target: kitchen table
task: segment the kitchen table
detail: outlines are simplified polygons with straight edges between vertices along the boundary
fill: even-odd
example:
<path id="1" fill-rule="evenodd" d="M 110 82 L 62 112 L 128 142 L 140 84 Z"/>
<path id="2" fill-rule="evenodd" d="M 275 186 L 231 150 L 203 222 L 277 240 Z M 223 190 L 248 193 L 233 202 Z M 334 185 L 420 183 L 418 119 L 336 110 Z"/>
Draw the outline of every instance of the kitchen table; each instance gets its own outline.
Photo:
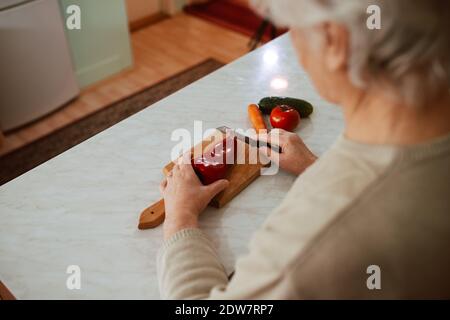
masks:
<path id="1" fill-rule="evenodd" d="M 178 128 L 184 128 L 193 133 L 194 121 L 203 121 L 203 129 L 224 126 L 235 128 L 250 128 L 247 116 L 247 105 L 269 95 L 293 96 L 309 100 L 316 108 L 310 119 L 303 119 L 297 132 L 318 156 L 327 150 L 343 129 L 343 122 L 340 110 L 319 97 L 306 74 L 299 66 L 289 36 L 285 35 L 256 50 L 151 106 L 6 184 L 0 187 L 0 278 L 18 299 L 159 299 L 156 271 L 156 256 L 162 242 L 162 227 L 143 231 L 136 229 L 140 211 L 160 197 L 158 186 L 163 176 L 161 169 L 170 159 L 172 147 L 179 143 L 171 140 L 171 133 Z M 253 233 L 281 201 L 296 178 L 282 171 L 276 175 L 260 177 L 226 206 L 220 209 L 209 208 L 202 214 L 200 224 L 216 244 L 226 269 L 231 272 L 236 259 L 247 252 L 247 245 Z M 77 269 L 81 287 L 77 289 L 67 285 L 67 281 Z"/>

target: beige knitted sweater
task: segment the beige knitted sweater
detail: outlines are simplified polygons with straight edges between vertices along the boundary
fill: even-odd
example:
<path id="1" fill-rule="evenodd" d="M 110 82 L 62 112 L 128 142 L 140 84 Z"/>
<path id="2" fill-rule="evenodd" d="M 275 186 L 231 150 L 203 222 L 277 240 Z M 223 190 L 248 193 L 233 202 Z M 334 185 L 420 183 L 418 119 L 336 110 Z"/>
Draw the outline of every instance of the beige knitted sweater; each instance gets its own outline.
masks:
<path id="1" fill-rule="evenodd" d="M 450 297 L 450 135 L 423 145 L 408 147 L 375 146 L 357 143 L 342 137 L 313 165 L 298 178 L 284 200 L 252 237 L 248 254 L 237 260 L 234 277 L 229 281 L 213 244 L 200 229 L 187 229 L 180 231 L 165 242 L 158 257 L 158 277 L 162 299 L 245 299 L 362 298 L 411 298 Z M 373 265 L 379 267 L 375 280 L 369 276 L 376 274 L 367 268 Z M 377 283 L 375 289 L 367 283 Z"/>

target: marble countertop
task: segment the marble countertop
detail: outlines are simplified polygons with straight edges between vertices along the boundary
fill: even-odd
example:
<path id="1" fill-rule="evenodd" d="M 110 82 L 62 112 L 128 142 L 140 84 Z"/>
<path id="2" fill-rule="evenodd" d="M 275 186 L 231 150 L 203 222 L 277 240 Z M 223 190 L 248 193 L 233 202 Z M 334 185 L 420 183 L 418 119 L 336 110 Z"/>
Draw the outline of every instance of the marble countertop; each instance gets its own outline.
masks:
<path id="1" fill-rule="evenodd" d="M 225 125 L 234 128 L 250 128 L 247 118 L 247 105 L 269 95 L 285 95 L 308 99 L 316 108 L 310 119 L 303 119 L 297 132 L 318 156 L 328 149 L 343 129 L 343 122 L 340 110 L 319 97 L 304 71 L 300 68 L 288 35 L 285 35 L 151 106 L 12 181 L 0 187 L 0 278 L 18 299 L 159 299 L 155 260 L 162 241 L 162 227 L 143 231 L 136 229 L 140 211 L 160 197 L 158 186 L 162 176 L 161 168 L 169 161 L 172 148 L 177 142 L 171 141 L 171 133 L 179 127 L 194 132 L 194 121 L 202 120 L 204 129 Z M 276 176 L 262 176 L 222 209 L 208 208 L 201 218 L 201 226 L 215 242 L 227 270 L 231 271 L 238 256 L 246 254 L 247 246 L 252 234 L 280 202 L 296 178 L 280 171 Z M 65 284 L 70 275 L 66 272 L 69 265 L 78 265 L 81 271 L 81 289 L 69 290 Z"/>

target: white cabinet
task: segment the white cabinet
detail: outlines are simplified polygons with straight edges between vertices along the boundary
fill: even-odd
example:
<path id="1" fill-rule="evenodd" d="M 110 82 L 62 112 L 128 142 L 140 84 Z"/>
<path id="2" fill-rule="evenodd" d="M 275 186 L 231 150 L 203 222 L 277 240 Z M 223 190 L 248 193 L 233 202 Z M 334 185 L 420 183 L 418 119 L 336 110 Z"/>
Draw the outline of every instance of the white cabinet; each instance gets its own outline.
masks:
<path id="1" fill-rule="evenodd" d="M 64 17 L 68 18 L 67 8 L 72 5 L 78 5 L 80 9 L 81 21 L 81 30 L 70 30 L 66 29 L 66 33 L 72 56 L 77 80 L 80 87 L 84 88 L 97 82 L 131 67 L 133 62 L 125 3 L 124 0 L 60 0 L 61 8 Z"/>

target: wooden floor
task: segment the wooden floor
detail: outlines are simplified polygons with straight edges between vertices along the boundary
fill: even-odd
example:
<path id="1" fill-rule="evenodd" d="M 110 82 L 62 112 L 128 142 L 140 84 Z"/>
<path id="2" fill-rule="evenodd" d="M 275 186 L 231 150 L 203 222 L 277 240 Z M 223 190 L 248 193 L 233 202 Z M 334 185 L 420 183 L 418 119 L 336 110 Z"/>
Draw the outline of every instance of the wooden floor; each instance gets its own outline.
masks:
<path id="1" fill-rule="evenodd" d="M 183 14 L 179 14 L 171 18 L 132 33 L 131 39 L 134 56 L 134 64 L 133 68 L 83 90 L 78 98 L 61 109 L 34 123 L 5 135 L 3 144 L 0 148 L 0 156 L 4 155 L 60 128 L 108 105 L 113 102 L 130 95 L 144 88 L 156 83 L 206 59 L 212 57 L 224 63 L 228 63 L 246 53 L 248 38 L 245 36 L 191 16 Z"/>

